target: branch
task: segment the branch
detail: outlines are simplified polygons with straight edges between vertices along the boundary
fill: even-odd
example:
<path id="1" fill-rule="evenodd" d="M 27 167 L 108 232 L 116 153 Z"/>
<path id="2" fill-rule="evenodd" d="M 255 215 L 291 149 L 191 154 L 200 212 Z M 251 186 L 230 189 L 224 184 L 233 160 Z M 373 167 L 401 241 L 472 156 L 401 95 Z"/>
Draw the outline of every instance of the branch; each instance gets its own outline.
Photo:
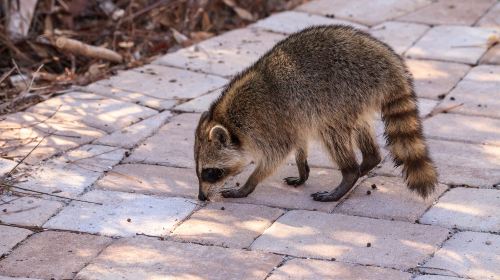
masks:
<path id="1" fill-rule="evenodd" d="M 55 42 L 55 46 L 60 50 L 69 52 L 75 54 L 82 55 L 88 57 L 102 59 L 111 61 L 119 63 L 123 61 L 123 57 L 116 52 L 106 48 L 89 45 L 85 43 L 76 40 L 63 37 L 59 37 Z"/>
<path id="2" fill-rule="evenodd" d="M 9 188 L 13 188 L 31 192 L 44 195 L 55 197 L 72 201 L 75 201 L 87 203 L 99 205 L 104 205 L 101 203 L 95 202 L 73 198 L 57 195 L 45 192 L 38 191 L 26 188 L 19 187 L 17 186 L 2 182 L 0 182 L 0 185 L 2 185 Z"/>

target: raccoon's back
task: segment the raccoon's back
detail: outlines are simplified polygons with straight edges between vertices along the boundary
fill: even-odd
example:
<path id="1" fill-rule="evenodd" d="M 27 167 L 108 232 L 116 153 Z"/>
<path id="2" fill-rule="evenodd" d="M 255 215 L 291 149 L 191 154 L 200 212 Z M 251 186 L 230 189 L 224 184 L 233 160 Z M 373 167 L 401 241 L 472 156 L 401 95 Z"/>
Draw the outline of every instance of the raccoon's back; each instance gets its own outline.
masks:
<path id="1" fill-rule="evenodd" d="M 258 61 L 255 65 L 255 69 L 264 75 L 266 79 L 273 83 L 278 87 L 289 93 L 295 89 L 300 91 L 311 89 L 316 93 L 320 91 L 349 95 L 361 92 L 366 92 L 379 87 L 390 81 L 404 76 L 405 68 L 401 59 L 390 47 L 366 33 L 347 26 L 333 25 L 312 27 L 291 35 L 279 43 Z"/>

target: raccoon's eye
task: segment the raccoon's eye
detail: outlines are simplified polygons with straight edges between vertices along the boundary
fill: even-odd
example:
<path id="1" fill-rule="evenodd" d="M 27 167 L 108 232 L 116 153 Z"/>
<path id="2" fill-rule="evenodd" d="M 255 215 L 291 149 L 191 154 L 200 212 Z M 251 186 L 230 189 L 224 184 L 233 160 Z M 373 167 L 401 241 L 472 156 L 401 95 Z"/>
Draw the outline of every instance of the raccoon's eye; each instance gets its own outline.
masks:
<path id="1" fill-rule="evenodd" d="M 201 175 L 202 181 L 208 182 L 210 183 L 214 183 L 221 179 L 224 174 L 224 170 L 223 169 L 215 168 L 205 168 L 207 169 L 203 169 Z"/>

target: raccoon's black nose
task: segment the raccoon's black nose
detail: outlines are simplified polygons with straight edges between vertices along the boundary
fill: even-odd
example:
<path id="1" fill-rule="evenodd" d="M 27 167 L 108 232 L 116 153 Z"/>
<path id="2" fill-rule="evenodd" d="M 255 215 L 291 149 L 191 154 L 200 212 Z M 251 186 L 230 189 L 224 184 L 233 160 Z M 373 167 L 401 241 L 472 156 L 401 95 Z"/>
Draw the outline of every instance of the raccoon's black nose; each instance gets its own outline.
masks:
<path id="1" fill-rule="evenodd" d="M 206 201 L 207 199 L 207 198 L 203 192 L 199 192 L 198 197 L 199 200 L 202 201 Z"/>

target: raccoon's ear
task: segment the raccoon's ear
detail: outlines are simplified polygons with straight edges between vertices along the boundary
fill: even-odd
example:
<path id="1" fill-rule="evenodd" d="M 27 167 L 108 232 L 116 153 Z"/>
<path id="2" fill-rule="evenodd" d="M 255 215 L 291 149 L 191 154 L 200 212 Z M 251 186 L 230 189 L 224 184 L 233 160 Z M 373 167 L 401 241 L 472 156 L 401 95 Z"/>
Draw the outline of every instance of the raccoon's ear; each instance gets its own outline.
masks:
<path id="1" fill-rule="evenodd" d="M 214 125 L 216 126 L 212 127 L 209 133 L 209 140 L 212 141 L 217 141 L 223 145 L 227 145 L 230 143 L 231 139 L 230 135 L 227 129 L 220 125 Z"/>
<path id="2" fill-rule="evenodd" d="M 204 111 L 201 115 L 199 122 L 200 122 L 200 123 L 208 118 L 209 114 L 209 113 L 208 111 Z"/>

